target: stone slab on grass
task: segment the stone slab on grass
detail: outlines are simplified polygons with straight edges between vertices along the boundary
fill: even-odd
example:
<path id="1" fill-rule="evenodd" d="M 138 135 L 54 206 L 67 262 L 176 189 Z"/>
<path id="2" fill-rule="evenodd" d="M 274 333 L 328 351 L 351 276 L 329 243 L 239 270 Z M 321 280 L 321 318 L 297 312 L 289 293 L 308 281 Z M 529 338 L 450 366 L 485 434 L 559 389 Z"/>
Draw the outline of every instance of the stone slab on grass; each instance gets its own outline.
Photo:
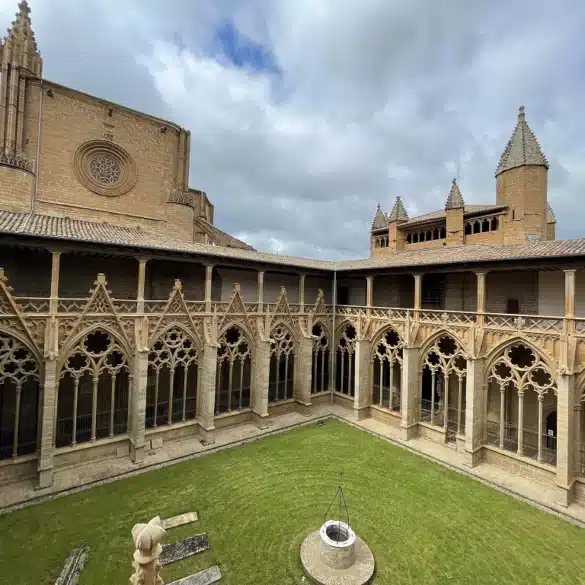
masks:
<path id="1" fill-rule="evenodd" d="M 54 585 L 76 585 L 89 553 L 89 547 L 86 546 L 71 550 L 60 575 Z"/>
<path id="2" fill-rule="evenodd" d="M 190 523 L 198 521 L 198 516 L 197 512 L 188 512 L 183 514 L 182 514 L 168 518 L 162 520 L 162 527 L 166 530 L 180 526 Z"/>
<path id="3" fill-rule="evenodd" d="M 203 552 L 209 549 L 210 547 L 207 533 L 196 535 L 177 541 L 163 545 L 160 560 L 161 565 L 166 565 L 171 563 Z"/>
<path id="4" fill-rule="evenodd" d="M 222 577 L 220 570 L 218 566 L 213 566 L 199 572 L 171 583 L 168 585 L 211 585 L 219 581 Z"/>

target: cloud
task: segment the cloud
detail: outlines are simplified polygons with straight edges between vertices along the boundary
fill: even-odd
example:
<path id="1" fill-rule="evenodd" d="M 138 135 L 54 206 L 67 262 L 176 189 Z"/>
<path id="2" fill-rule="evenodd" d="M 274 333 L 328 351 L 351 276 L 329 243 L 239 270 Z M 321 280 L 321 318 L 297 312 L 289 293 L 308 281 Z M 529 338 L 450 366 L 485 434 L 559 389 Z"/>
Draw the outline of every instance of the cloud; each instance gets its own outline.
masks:
<path id="1" fill-rule="evenodd" d="M 442 208 L 460 157 L 460 187 L 467 203 L 492 203 L 495 199 L 494 168 L 514 126 L 518 105 L 526 104 L 527 117 L 551 163 L 548 198 L 557 213 L 557 237 L 577 237 L 584 219 L 574 205 L 585 188 L 585 174 L 580 168 L 585 145 L 585 114 L 581 106 L 584 84 L 585 47 L 579 37 L 585 21 L 585 6 L 577 0 L 563 0 L 554 11 L 544 1 L 498 0 L 486 4 L 459 0 L 332 0 L 324 2 L 272 0 L 174 0 L 163 4 L 156 0 L 81 2 L 73 0 L 31 1 L 33 23 L 44 59 L 47 78 L 174 120 L 192 131 L 191 184 L 206 191 L 216 207 L 216 224 L 264 251 L 332 258 L 367 256 L 371 221 L 378 201 L 389 211 L 397 194 L 403 197 L 410 215 Z M 16 1 L 0 0 L 0 15 L 12 17 Z"/>

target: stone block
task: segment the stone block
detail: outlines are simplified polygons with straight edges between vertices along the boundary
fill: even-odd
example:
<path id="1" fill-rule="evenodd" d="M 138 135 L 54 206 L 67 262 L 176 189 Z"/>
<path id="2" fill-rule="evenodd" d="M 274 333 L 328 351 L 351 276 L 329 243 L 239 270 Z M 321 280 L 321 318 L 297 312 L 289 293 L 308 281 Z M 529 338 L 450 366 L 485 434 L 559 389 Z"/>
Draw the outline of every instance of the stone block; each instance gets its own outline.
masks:
<path id="1" fill-rule="evenodd" d="M 168 585 L 211 585 L 219 581 L 222 577 L 220 569 L 216 566 L 213 566 L 206 569 L 171 583 Z"/>
<path id="2" fill-rule="evenodd" d="M 171 563 L 203 552 L 209 549 L 208 535 L 205 533 L 203 534 L 195 535 L 182 540 L 173 542 L 162 546 L 162 552 L 160 558 L 160 562 L 163 566 Z"/>
<path id="3" fill-rule="evenodd" d="M 119 458 L 128 456 L 130 452 L 129 445 L 127 444 L 117 446 L 116 455 Z"/>
<path id="4" fill-rule="evenodd" d="M 198 516 L 197 512 L 188 512 L 183 514 L 182 514 L 165 519 L 162 520 L 162 527 L 166 530 L 180 526 L 186 524 L 198 521 Z"/>
<path id="5" fill-rule="evenodd" d="M 163 445 L 163 439 L 160 437 L 156 437 L 151 440 L 151 448 L 154 450 L 161 448 Z"/>
<path id="6" fill-rule="evenodd" d="M 66 561 L 59 577 L 55 583 L 55 585 L 76 585 L 89 553 L 89 547 L 81 547 L 71 551 Z"/>

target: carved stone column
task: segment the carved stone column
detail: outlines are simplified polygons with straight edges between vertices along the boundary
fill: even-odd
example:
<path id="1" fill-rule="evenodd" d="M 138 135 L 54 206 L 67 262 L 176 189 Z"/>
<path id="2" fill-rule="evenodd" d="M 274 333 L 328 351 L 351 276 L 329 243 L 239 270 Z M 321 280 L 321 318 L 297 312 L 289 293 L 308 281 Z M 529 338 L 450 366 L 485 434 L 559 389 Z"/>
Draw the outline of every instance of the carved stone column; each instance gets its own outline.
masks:
<path id="1" fill-rule="evenodd" d="M 50 356 L 45 360 L 44 369 L 44 376 L 42 392 L 41 417 L 40 450 L 38 461 L 37 474 L 37 484 L 38 490 L 52 486 L 53 472 L 53 458 L 55 447 L 55 427 L 57 406 L 58 380 L 57 361 L 55 356 Z"/>
<path id="2" fill-rule="evenodd" d="M 571 503 L 573 498 L 577 454 L 575 448 L 576 443 L 575 436 L 576 429 L 575 418 L 575 404 L 576 400 L 575 389 L 575 375 L 561 374 L 557 380 L 558 393 L 557 398 L 557 472 L 556 483 L 559 488 L 559 501 L 561 505 L 567 506 Z"/>
<path id="3" fill-rule="evenodd" d="M 267 427 L 266 419 L 268 416 L 268 390 L 269 384 L 270 362 L 271 342 L 267 339 L 258 339 L 255 349 L 252 367 L 252 393 L 251 400 L 256 424 L 261 428 Z"/>
<path id="4" fill-rule="evenodd" d="M 311 406 L 312 363 L 313 351 L 313 342 L 312 338 L 302 337 L 297 344 L 295 357 L 294 390 L 294 395 L 297 401 L 304 406 Z"/>
<path id="5" fill-rule="evenodd" d="M 409 440 L 417 435 L 418 429 L 417 423 L 419 414 L 420 396 L 420 377 L 421 373 L 420 362 L 420 348 L 406 347 L 403 350 L 403 359 L 401 379 L 401 438 L 404 440 Z"/>
<path id="6" fill-rule="evenodd" d="M 369 416 L 369 407 L 371 403 L 370 374 L 371 365 L 370 361 L 371 353 L 371 341 L 363 339 L 357 339 L 355 347 L 355 379 L 354 408 L 357 412 L 358 421 Z"/>
<path id="7" fill-rule="evenodd" d="M 148 367 L 148 348 L 140 345 L 134 355 L 134 364 L 133 373 L 131 381 L 129 428 L 130 438 L 130 454 L 131 460 L 135 463 L 139 463 L 144 460 L 145 446 L 146 401 L 147 389 Z"/>
<path id="8" fill-rule="evenodd" d="M 487 386 L 485 383 L 485 359 L 467 359 L 467 366 L 466 385 L 465 392 L 466 399 L 465 422 L 465 465 L 472 467 L 478 464 L 481 460 L 482 447 L 485 433 L 485 427 L 487 391 Z"/>
<path id="9" fill-rule="evenodd" d="M 206 343 L 203 348 L 201 363 L 198 378 L 198 385 L 197 402 L 198 408 L 197 417 L 199 422 L 202 441 L 205 444 L 213 443 L 215 439 L 215 428 L 214 424 L 217 362 L 217 353 L 218 345 L 214 343 Z"/>

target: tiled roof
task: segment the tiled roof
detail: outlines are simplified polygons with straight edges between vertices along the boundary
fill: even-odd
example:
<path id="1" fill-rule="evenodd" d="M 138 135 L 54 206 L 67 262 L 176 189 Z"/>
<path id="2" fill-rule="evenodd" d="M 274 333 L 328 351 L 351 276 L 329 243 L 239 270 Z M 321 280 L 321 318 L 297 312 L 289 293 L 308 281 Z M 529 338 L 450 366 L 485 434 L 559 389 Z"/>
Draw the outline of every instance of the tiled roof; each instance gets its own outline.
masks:
<path id="1" fill-rule="evenodd" d="M 432 212 L 411 218 L 408 222 L 401 224 L 400 228 L 408 228 L 414 225 L 434 221 L 445 219 L 446 215 L 445 209 Z M 504 205 L 464 205 L 464 215 L 467 215 L 485 212 L 488 213 L 502 210 L 507 207 Z"/>
<path id="2" fill-rule="evenodd" d="M 333 270 L 334 262 L 258 252 L 254 250 L 199 244 L 170 238 L 163 233 L 154 233 L 138 227 L 124 227 L 106 223 L 93 222 L 69 218 L 27 213 L 20 213 L 0 210 L 0 235 L 5 234 L 24 235 L 91 243 L 144 248 L 153 250 L 160 250 L 242 260 L 246 261 L 271 263 L 306 268 Z"/>
<path id="3" fill-rule="evenodd" d="M 544 241 L 510 245 L 470 245 L 424 249 L 409 251 L 393 254 L 380 258 L 370 258 L 361 260 L 341 261 L 335 263 L 335 269 L 340 270 L 376 268 L 387 268 L 414 267 L 463 263 L 486 262 L 529 259 L 539 259 L 551 257 L 585 257 L 585 237 L 584 239 Z"/>
<path id="4" fill-rule="evenodd" d="M 255 250 L 253 247 L 223 231 L 208 222 L 202 218 L 195 219 L 195 224 L 205 232 L 217 246 L 223 246 L 231 248 Z"/>
<path id="5" fill-rule="evenodd" d="M 512 245 L 474 245 L 434 248 L 401 252 L 382 257 L 335 262 L 264 253 L 252 250 L 205 245 L 177 240 L 139 228 L 124 227 L 63 217 L 5 211 L 0 210 L 0 235 L 19 235 L 127 247 L 132 247 L 181 253 L 294 267 L 301 269 L 340 270 L 356 270 L 372 268 L 410 268 L 461 263 L 485 263 L 510 260 L 539 259 L 550 257 L 585 257 L 585 239 L 534 242 Z"/>
<path id="6" fill-rule="evenodd" d="M 525 165 L 537 165 L 549 168 L 548 162 L 542 151 L 538 142 L 534 134 L 528 125 L 525 118 L 524 106 L 520 106 L 517 124 L 509 141 L 501 157 L 495 173 L 496 176 L 505 171 L 514 168 Z"/>

